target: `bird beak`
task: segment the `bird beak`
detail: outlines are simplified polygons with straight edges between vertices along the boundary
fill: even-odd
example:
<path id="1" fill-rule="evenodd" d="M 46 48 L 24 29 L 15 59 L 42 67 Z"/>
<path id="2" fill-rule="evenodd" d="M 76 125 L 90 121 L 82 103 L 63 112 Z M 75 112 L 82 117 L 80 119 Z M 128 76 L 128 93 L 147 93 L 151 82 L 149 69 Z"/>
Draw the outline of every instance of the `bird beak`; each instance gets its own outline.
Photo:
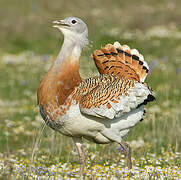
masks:
<path id="1" fill-rule="evenodd" d="M 63 21 L 65 20 L 55 20 L 57 21 L 53 21 L 53 27 L 57 28 L 66 27 L 66 26 L 70 27 L 71 26 Z"/>

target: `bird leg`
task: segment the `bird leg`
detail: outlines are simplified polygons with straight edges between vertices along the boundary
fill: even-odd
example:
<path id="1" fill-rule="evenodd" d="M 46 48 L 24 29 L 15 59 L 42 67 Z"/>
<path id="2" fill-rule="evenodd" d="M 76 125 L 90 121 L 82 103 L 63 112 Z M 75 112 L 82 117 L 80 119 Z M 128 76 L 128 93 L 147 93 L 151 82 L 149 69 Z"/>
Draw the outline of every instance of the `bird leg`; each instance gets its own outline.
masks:
<path id="1" fill-rule="evenodd" d="M 80 177 L 83 178 L 83 173 L 85 165 L 85 158 L 86 160 L 85 156 L 85 152 L 83 146 L 82 138 L 75 138 L 74 136 L 73 140 L 77 149 L 79 155 L 80 163 Z"/>
<path id="2" fill-rule="evenodd" d="M 121 150 L 124 154 L 127 161 L 127 165 L 130 170 L 132 168 L 131 157 L 131 149 L 129 145 L 125 142 L 124 142 L 120 136 L 115 133 L 112 133 L 112 131 L 106 131 L 106 130 L 102 132 L 101 131 L 102 135 L 103 135 L 114 142 L 116 142 L 121 145 Z M 127 132 L 129 131 L 125 131 L 123 132 Z"/>
<path id="3" fill-rule="evenodd" d="M 128 170 L 129 169 L 133 168 L 132 167 L 131 156 L 131 148 L 130 147 L 126 142 L 122 141 L 120 144 L 122 148 L 121 150 L 122 150 L 124 154 L 127 161 Z"/>

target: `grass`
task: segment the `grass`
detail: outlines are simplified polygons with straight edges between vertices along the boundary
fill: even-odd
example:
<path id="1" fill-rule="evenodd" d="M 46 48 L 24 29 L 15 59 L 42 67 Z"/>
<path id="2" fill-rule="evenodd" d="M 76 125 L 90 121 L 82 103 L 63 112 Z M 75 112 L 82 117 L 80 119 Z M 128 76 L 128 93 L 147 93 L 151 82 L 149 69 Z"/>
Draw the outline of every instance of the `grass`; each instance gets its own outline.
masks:
<path id="1" fill-rule="evenodd" d="M 178 179 L 181 175 L 180 164 L 181 152 L 181 113 L 180 109 L 181 105 L 181 85 L 180 81 L 181 77 L 181 47 L 180 42 L 181 36 L 180 11 L 179 9 L 180 1 L 133 1 L 119 1 L 111 4 L 107 1 L 92 2 L 87 2 L 80 0 L 77 6 L 67 1 L 63 5 L 59 6 L 60 0 L 50 4 L 47 0 L 35 2 L 31 1 L 23 2 L 21 9 L 16 1 L 11 2 L 9 0 L 0 2 L 1 15 L 0 18 L 1 22 L 0 27 L 2 31 L 0 38 L 2 45 L 0 45 L 0 75 L 1 79 L 0 90 L 0 178 L 5 179 L 32 179 L 37 177 L 47 179 L 50 177 L 59 178 L 75 178 L 78 174 L 79 163 L 77 158 L 76 151 L 70 138 L 65 137 L 55 132 L 45 125 L 39 114 L 36 102 L 36 90 L 41 79 L 50 66 L 60 47 L 60 44 L 57 39 L 61 36 L 58 32 L 50 28 L 51 21 L 60 17 L 70 16 L 73 8 L 76 16 L 83 17 L 86 21 L 89 27 L 90 45 L 84 51 L 81 59 L 80 72 L 83 78 L 98 74 L 93 62 L 88 58 L 92 51 L 104 44 L 118 40 L 122 44 L 127 44 L 132 48 L 136 48 L 143 54 L 151 69 L 147 82 L 154 90 L 157 100 L 153 103 L 147 106 L 147 113 L 143 121 L 133 128 L 125 139 L 132 145 L 133 163 L 133 169 L 130 173 L 125 167 L 125 162 L 116 144 L 108 145 L 98 145 L 86 142 L 87 150 L 87 165 L 85 171 L 87 179 L 108 178 L 132 178 L 153 179 L 157 178 Z M 115 11 L 109 11 L 109 15 L 104 13 L 108 11 L 108 7 Z M 87 7 L 90 7 L 90 14 L 87 13 Z M 82 11 L 78 11 L 81 7 Z"/>

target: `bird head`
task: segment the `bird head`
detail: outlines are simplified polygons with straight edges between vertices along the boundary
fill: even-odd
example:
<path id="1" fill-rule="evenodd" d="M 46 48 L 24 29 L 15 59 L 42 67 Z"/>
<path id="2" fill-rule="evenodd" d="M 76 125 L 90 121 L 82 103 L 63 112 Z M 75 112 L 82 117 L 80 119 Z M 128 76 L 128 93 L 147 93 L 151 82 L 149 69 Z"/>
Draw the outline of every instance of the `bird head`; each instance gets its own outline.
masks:
<path id="1" fill-rule="evenodd" d="M 74 17 L 68 17 L 63 20 L 59 20 L 53 21 L 53 27 L 58 28 L 63 34 L 65 39 L 69 39 L 74 42 L 79 43 L 83 47 L 87 45 L 88 43 L 88 30 L 87 26 L 80 18 Z"/>

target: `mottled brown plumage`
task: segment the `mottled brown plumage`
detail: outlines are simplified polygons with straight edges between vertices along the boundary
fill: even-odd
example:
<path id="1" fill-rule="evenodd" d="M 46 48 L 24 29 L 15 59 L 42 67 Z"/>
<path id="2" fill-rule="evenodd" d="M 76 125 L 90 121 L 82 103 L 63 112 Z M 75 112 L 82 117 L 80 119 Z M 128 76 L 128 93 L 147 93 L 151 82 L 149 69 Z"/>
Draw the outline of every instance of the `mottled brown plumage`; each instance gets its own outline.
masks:
<path id="1" fill-rule="evenodd" d="M 111 106 L 109 103 L 109 101 L 116 103 L 118 103 L 118 101 L 122 95 L 128 95 L 127 90 L 128 92 L 128 89 L 134 86 L 135 82 L 134 80 L 130 80 L 124 77 L 118 77 L 108 74 L 104 74 L 102 75 L 97 77 L 91 78 L 89 78 L 82 82 L 75 90 L 73 98 L 77 99 L 78 98 L 80 102 L 80 108 L 86 108 L 91 109 L 89 108 L 94 107 L 98 108 L 102 105 L 106 105 L 109 109 Z"/>

